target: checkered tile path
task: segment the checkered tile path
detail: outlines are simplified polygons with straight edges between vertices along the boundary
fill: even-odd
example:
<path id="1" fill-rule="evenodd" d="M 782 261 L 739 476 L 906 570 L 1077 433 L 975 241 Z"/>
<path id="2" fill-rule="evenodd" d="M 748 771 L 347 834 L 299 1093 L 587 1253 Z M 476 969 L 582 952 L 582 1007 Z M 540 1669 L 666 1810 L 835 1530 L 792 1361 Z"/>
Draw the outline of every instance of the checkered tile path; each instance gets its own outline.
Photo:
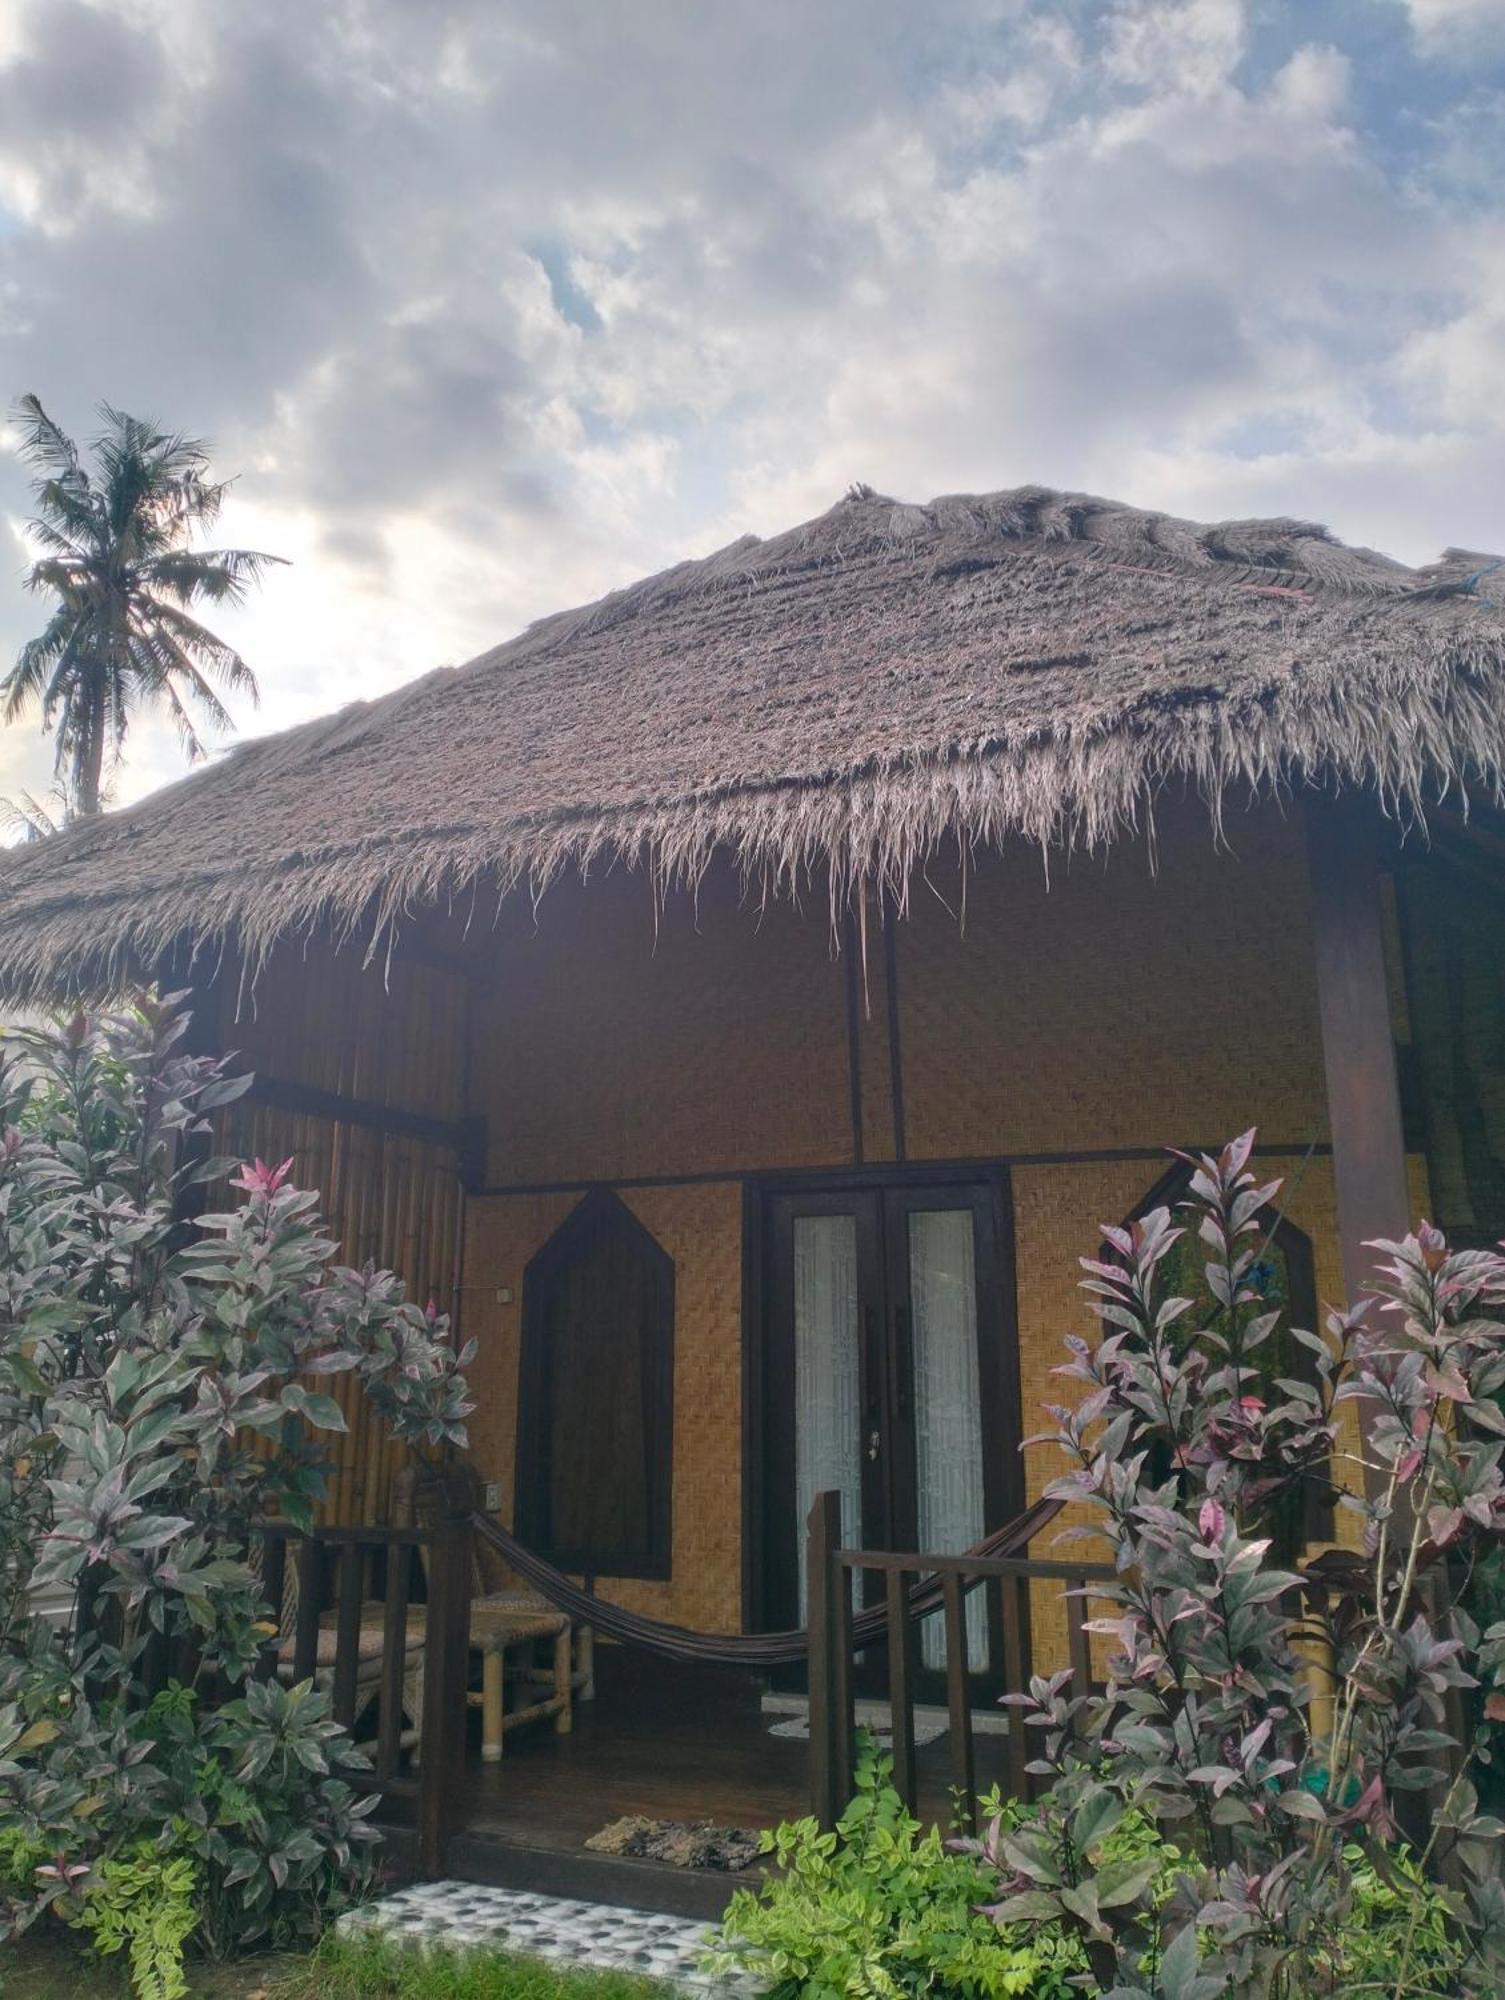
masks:
<path id="1" fill-rule="evenodd" d="M 713 1978 L 702 1970 L 700 1961 L 708 1936 L 708 1925 L 673 1917 L 592 1903 L 443 1880 L 404 1889 L 340 1918 L 341 1931 L 377 1929 L 418 1945 L 463 1950 L 490 1946 L 566 1965 L 623 1971 L 664 1981 L 687 1993 L 728 1995 L 731 2000 L 750 2000 L 761 1990 L 752 1980 Z"/>

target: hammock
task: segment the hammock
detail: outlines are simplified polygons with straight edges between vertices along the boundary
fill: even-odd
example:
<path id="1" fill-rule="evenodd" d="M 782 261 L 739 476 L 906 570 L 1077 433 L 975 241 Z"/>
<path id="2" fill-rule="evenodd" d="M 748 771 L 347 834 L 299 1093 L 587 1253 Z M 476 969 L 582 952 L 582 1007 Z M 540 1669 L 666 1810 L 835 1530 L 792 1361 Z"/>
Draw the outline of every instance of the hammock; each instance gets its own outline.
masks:
<path id="1" fill-rule="evenodd" d="M 708 1634 L 635 1614 L 586 1590 L 529 1549 L 486 1513 L 472 1515 L 472 1529 L 547 1601 L 596 1633 L 679 1662 L 702 1662 L 751 1668 L 770 1668 L 804 1660 L 810 1650 L 807 1630 L 743 1634 Z M 1046 1498 L 962 1553 L 981 1558 L 1019 1558 L 1026 1552 L 1032 1537 L 1059 1513 L 1063 1502 Z M 883 1605 L 857 1613 L 851 1623 L 855 1650 L 885 1643 L 888 1611 Z M 937 1575 L 919 1582 L 907 1592 L 907 1615 L 912 1621 L 935 1612 L 943 1603 L 943 1584 Z M 964 1589 L 974 1588 L 981 1578 L 965 1580 Z"/>

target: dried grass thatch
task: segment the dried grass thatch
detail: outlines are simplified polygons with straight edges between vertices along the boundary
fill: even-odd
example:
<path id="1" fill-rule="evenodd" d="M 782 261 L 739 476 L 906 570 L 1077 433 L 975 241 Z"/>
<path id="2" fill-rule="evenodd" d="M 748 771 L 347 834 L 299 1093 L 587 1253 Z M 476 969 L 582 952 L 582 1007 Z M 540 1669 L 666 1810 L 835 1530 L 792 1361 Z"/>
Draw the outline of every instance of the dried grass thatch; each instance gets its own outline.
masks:
<path id="1" fill-rule="evenodd" d="M 1478 579 L 1491 560 L 1456 552 L 1422 572 L 1338 542 L 1320 527 L 1287 519 L 1200 525 L 1089 498 L 1028 488 L 905 506 L 860 490 L 815 521 L 769 541 L 749 539 L 534 627 L 505 646 L 319 722 L 240 747 L 220 764 L 130 809 L 8 857 L 0 874 L 0 990 L 18 999 L 107 986 L 157 964 L 168 948 L 235 946 L 253 965 L 277 937 L 320 922 L 378 940 L 408 911 L 485 883 L 499 894 L 614 858 L 651 870 L 661 884 L 694 880 L 719 849 L 775 893 L 820 874 L 838 897 L 859 878 L 901 886 L 941 841 L 1100 845 L 1139 822 L 1166 783 L 1191 783 L 1218 813 L 1224 796 L 1316 782 L 1371 787 L 1391 811 L 1410 812 L 1448 788 L 1476 785 L 1498 800 L 1505 777 L 1505 617 Z"/>

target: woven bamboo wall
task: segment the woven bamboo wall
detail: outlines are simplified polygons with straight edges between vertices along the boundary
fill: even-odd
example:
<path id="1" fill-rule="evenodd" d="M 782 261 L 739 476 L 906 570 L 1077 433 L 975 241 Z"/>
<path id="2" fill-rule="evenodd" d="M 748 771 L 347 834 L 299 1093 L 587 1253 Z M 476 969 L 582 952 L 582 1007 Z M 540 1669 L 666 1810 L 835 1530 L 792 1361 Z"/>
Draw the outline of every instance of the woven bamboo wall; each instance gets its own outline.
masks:
<path id="1" fill-rule="evenodd" d="M 543 898 L 536 918 L 521 906 L 506 913 L 491 946 L 491 971 L 476 991 L 472 1021 L 472 1106 L 489 1117 L 491 1183 L 581 1182 L 827 1163 L 847 1156 L 850 1129 L 845 1013 L 845 969 L 834 954 L 824 901 L 802 911 L 786 902 L 760 909 L 743 903 L 730 871 L 713 873 L 697 898 L 677 897 L 659 912 L 643 876 L 620 871 L 600 881 L 560 883 Z"/>
<path id="2" fill-rule="evenodd" d="M 702 1184 L 623 1191 L 623 1199 L 675 1263 L 674 1468 L 672 1511 L 672 1577 L 666 1581 L 614 1580 L 599 1586 L 614 1599 L 641 1611 L 701 1629 L 737 1630 L 740 1625 L 740 1489 L 741 1197 L 734 1185 Z M 482 1477 L 501 1484 L 503 1517 L 512 1518 L 522 1271 L 576 1204 L 574 1194 L 549 1194 L 475 1199 L 467 1205 L 465 1322 L 482 1342 L 481 1357 L 470 1378 L 479 1404 L 470 1422 L 474 1458 Z M 511 1291 L 510 1303 L 498 1301 L 499 1290 Z"/>
<path id="3" fill-rule="evenodd" d="M 221 1024 L 225 1041 L 272 1074 L 450 1119 L 479 1112 L 489 1121 L 488 1191 L 465 1204 L 462 1324 L 479 1342 L 472 1458 L 511 1509 L 521 1299 L 526 1265 L 590 1184 L 614 1184 L 676 1265 L 673 1568 L 671 1580 L 602 1585 L 634 1606 L 696 1626 L 733 1628 L 741 1621 L 741 1176 L 774 1169 L 846 1166 L 854 1156 L 846 961 L 833 954 L 824 896 L 761 910 L 744 905 L 728 872 L 658 911 L 642 878 L 620 870 L 602 880 L 557 886 L 534 911 L 514 906 L 461 956 L 469 974 L 403 961 L 363 974 L 354 955 L 284 954 L 259 984 L 255 1017 Z M 889 1021 L 896 1022 L 908 1159 L 1012 1159 L 1020 1365 L 1026 1430 L 1034 1430 L 1064 1332 L 1086 1327 L 1075 1260 L 1159 1178 L 1166 1145 L 1218 1141 L 1251 1121 L 1288 1153 L 1270 1171 L 1302 1170 L 1290 1214 L 1314 1238 L 1319 1295 L 1339 1294 L 1330 1163 L 1302 1157 L 1326 1132 L 1301 818 L 1267 811 L 1233 825 L 1231 853 L 1215 851 L 1200 809 L 1162 814 L 1156 873 L 1138 848 L 1043 874 L 1038 855 L 991 857 L 970 870 L 933 866 L 888 949 L 873 906 L 859 975 L 859 1095 L 864 1160 L 889 1162 L 898 1152 Z M 345 1242 L 402 1270 L 418 1296 L 446 1298 L 462 1209 L 447 1149 L 249 1106 L 240 1113 L 250 1149 L 299 1157 L 299 1173 L 319 1182 Z M 370 1519 L 384 1508 L 392 1458 L 360 1416 L 340 1458 L 335 1514 Z M 1026 1460 L 1031 1497 L 1051 1474 L 1048 1452 Z M 1133 1149 L 1141 1159 L 1031 1158 Z M 1048 1656 L 1060 1621 L 1037 1606 Z"/>
<path id="4" fill-rule="evenodd" d="M 863 1146 L 868 1163 L 896 1157 L 888 1018 L 896 997 L 907 1155 L 917 1162 L 1139 1148 L 1145 1158 L 1014 1166 L 1016 1280 L 1025 1430 L 1034 1430 L 1065 1332 L 1086 1328 L 1075 1261 L 1158 1180 L 1169 1144 L 1215 1143 L 1251 1122 L 1289 1153 L 1269 1170 L 1294 1173 L 1327 1132 L 1300 815 L 1261 814 L 1233 826 L 1233 854 L 1215 851 L 1201 811 L 1163 815 L 1156 873 L 1137 850 L 1057 869 L 1047 888 L 1038 855 L 986 860 L 968 875 L 936 866 L 894 935 L 895 997 L 876 912 L 870 912 L 860 1033 Z M 536 920 L 499 938 L 496 975 L 476 1009 L 475 1096 L 491 1121 L 491 1183 L 552 1192 L 493 1193 L 469 1206 L 466 1325 L 481 1338 L 474 1454 L 510 1509 L 520 1303 L 525 1265 L 580 1196 L 564 1183 L 848 1164 L 853 1156 L 844 967 L 832 960 L 825 905 L 749 913 L 724 879 L 655 920 L 646 888 L 630 876 L 545 898 Z M 620 1190 L 676 1260 L 675 1570 L 669 1583 L 602 1585 L 630 1602 L 688 1623 L 733 1627 L 740 1616 L 740 1210 L 735 1182 Z M 1320 1153 L 1305 1165 L 1290 1213 L 1315 1241 L 1319 1297 L 1340 1293 L 1330 1164 Z M 1048 1451 L 1026 1460 L 1031 1498 L 1051 1474 Z M 1047 1645 L 1061 1626 L 1042 1604 L 1037 1611 Z"/>
<path id="5" fill-rule="evenodd" d="M 408 962 L 362 969 L 358 954 L 313 946 L 279 952 L 238 1010 L 229 982 L 222 982 L 217 1041 L 257 1075 L 453 1122 L 461 1116 L 464 1069 L 466 983 L 456 970 Z M 411 1297 L 451 1310 L 464 1205 L 453 1150 L 429 1140 L 382 1131 L 367 1123 L 300 1113 L 258 1102 L 254 1092 L 225 1111 L 216 1143 L 224 1152 L 276 1161 L 292 1157 L 294 1181 L 320 1190 L 324 1217 L 343 1261 L 358 1266 L 369 1260 L 401 1274 Z M 332 1524 L 371 1523 L 388 1518 L 390 1483 L 403 1455 L 349 1376 L 337 1376 L 316 1385 L 336 1395 L 350 1429 L 331 1440 L 331 1486 L 323 1517 Z"/>

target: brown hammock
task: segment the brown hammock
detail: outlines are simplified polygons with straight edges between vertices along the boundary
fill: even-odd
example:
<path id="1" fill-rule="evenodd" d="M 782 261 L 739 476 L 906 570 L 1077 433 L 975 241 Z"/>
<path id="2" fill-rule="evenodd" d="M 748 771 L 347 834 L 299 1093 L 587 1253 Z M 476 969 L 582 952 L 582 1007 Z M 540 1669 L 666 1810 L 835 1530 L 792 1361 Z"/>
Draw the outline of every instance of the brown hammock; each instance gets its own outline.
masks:
<path id="1" fill-rule="evenodd" d="M 488 1514 L 477 1512 L 471 1517 L 474 1533 L 490 1546 L 548 1602 L 599 1634 L 679 1662 L 702 1662 L 752 1668 L 769 1668 L 800 1661 L 809 1654 L 809 1636 L 806 1630 L 742 1634 L 708 1634 L 635 1614 L 587 1591 L 528 1548 Z M 962 1553 L 981 1558 L 1019 1558 L 1025 1554 L 1031 1539 L 1061 1511 L 1062 1501 L 1046 1498 Z M 857 1613 L 852 1620 L 853 1645 L 859 1649 L 885 1643 L 888 1613 L 883 1605 Z M 943 1604 L 943 1586 L 938 1575 L 921 1581 L 907 1592 L 907 1613 L 911 1620 L 931 1614 Z M 970 1589 L 981 1579 L 972 1579 L 963 1586 Z"/>

